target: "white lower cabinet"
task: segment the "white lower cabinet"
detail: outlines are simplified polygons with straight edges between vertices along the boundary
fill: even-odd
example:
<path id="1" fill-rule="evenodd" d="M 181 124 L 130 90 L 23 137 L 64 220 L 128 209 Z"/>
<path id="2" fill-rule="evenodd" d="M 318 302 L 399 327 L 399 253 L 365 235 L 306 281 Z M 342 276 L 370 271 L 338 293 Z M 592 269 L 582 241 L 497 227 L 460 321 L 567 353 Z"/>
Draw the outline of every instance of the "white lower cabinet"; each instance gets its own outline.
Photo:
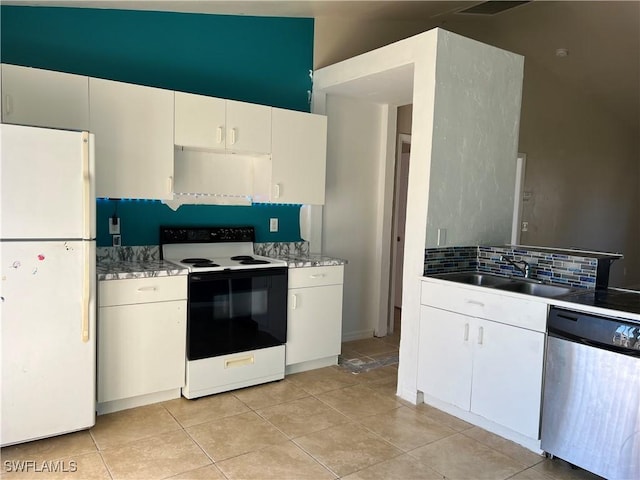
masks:
<path id="1" fill-rule="evenodd" d="M 433 299 L 437 306 L 421 305 L 418 377 L 418 389 L 424 393 L 426 403 L 433 399 L 438 405 L 448 405 L 470 414 L 465 420 L 480 419 L 532 440 L 539 439 L 545 336 L 546 305 L 523 299 L 520 306 L 518 299 L 463 289 Z M 494 317 L 496 311 L 503 313 L 496 305 L 504 300 L 514 310 L 498 319 Z M 539 320 L 536 330 L 519 326 L 519 317 L 523 317 L 522 322 L 529 327 L 536 316 Z M 475 308 L 474 316 L 466 314 L 466 308 Z M 442 287 L 435 284 L 434 291 L 438 292 Z M 422 284 L 428 290 L 432 285 Z M 479 424 L 486 428 L 487 424 Z"/>
<path id="2" fill-rule="evenodd" d="M 141 405 L 178 397 L 185 381 L 186 319 L 186 276 L 99 281 L 97 392 L 98 413 L 106 413 Z"/>
<path id="3" fill-rule="evenodd" d="M 289 273 L 289 289 L 287 327 L 286 362 L 288 373 L 304 370 L 337 363 L 337 358 L 341 350 L 342 326 L 343 265 L 336 266 L 292 268 Z"/>

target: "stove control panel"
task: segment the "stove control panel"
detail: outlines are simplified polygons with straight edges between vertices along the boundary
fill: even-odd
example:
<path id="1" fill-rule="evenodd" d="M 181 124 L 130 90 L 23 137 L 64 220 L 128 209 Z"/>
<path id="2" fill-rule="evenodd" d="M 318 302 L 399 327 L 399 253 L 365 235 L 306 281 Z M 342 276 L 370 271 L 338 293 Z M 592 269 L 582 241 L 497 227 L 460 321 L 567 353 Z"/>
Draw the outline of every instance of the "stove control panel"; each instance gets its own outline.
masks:
<path id="1" fill-rule="evenodd" d="M 255 230 L 253 226 L 230 226 L 186 227 L 160 226 L 160 245 L 166 244 L 185 243 L 212 243 L 235 242 L 254 242 L 255 238 Z"/>

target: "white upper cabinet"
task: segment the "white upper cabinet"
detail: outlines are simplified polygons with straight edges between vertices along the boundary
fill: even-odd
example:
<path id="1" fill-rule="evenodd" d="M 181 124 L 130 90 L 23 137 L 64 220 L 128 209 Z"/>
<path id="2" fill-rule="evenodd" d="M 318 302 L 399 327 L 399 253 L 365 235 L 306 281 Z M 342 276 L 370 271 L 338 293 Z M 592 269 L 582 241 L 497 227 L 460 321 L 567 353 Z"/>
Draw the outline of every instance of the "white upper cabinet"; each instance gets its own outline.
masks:
<path id="1" fill-rule="evenodd" d="M 257 154 L 269 154 L 271 150 L 271 107 L 180 92 L 175 92 L 175 145 L 194 148 L 200 148 L 218 150 L 234 153 Z"/>
<path id="2" fill-rule="evenodd" d="M 2 64 L 2 122 L 6 123 L 73 130 L 89 130 L 89 78 L 85 76 L 6 64 Z"/>
<path id="3" fill-rule="evenodd" d="M 267 154 L 272 152 L 272 108 L 267 106 L 228 100 L 226 102 L 226 147 L 227 151 L 242 153 L 250 153 Z"/>
<path id="4" fill-rule="evenodd" d="M 93 78 L 90 78 L 90 128 L 96 139 L 96 197 L 156 199 L 173 199 L 174 107 L 174 91 Z"/>
<path id="5" fill-rule="evenodd" d="M 325 196 L 327 121 L 325 116 L 276 108 L 272 108 L 272 150 L 271 163 L 257 158 L 256 163 L 255 193 L 254 200 L 279 203 L 324 204 Z"/>
<path id="6" fill-rule="evenodd" d="M 224 99 L 180 92 L 175 92 L 175 145 L 198 148 L 215 149 L 225 149 L 226 107 L 226 103 Z"/>

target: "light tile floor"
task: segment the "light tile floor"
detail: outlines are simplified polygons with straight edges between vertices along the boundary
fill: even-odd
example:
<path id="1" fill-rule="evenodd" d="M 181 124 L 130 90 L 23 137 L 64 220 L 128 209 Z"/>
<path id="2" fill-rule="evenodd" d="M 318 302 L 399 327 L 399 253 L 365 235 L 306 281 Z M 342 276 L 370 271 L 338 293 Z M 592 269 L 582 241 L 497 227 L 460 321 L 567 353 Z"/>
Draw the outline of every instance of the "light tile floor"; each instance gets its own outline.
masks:
<path id="1" fill-rule="evenodd" d="M 2 480 L 18 478 L 129 479 L 337 479 L 433 479 L 594 480 L 598 477 L 579 469 L 575 470 L 560 460 L 550 460 L 426 405 L 414 406 L 396 398 L 397 364 L 355 374 L 337 366 L 288 376 L 281 381 L 194 400 L 179 399 L 101 416 L 91 430 L 61 436 L 2 449 Z M 399 336 L 344 343 L 344 351 L 360 357 L 372 357 L 397 350 Z M 76 465 L 77 472 L 7 472 L 7 466 L 30 459 L 40 471 L 45 467 L 70 470 Z"/>

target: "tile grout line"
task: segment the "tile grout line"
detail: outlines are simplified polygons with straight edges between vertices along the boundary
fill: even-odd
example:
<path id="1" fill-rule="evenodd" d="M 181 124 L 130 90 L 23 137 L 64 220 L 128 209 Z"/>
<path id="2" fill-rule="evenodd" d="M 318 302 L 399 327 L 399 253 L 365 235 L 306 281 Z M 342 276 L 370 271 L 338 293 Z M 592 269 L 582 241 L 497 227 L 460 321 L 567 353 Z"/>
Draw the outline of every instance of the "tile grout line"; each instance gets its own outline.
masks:
<path id="1" fill-rule="evenodd" d="M 215 461 L 204 449 L 191 435 L 187 430 L 187 429 L 164 404 L 164 402 L 160 402 L 160 404 L 165 410 L 176 422 L 180 426 L 182 430 L 185 434 L 200 450 L 211 462 L 211 465 L 216 465 Z M 217 471 L 218 471 L 227 479 L 229 478 L 216 466 Z M 180 474 L 186 473 L 196 469 L 192 469 L 172 475 L 173 476 Z M 197 467 L 198 469 L 203 467 Z M 165 478 L 170 478 L 169 476 Z"/>

